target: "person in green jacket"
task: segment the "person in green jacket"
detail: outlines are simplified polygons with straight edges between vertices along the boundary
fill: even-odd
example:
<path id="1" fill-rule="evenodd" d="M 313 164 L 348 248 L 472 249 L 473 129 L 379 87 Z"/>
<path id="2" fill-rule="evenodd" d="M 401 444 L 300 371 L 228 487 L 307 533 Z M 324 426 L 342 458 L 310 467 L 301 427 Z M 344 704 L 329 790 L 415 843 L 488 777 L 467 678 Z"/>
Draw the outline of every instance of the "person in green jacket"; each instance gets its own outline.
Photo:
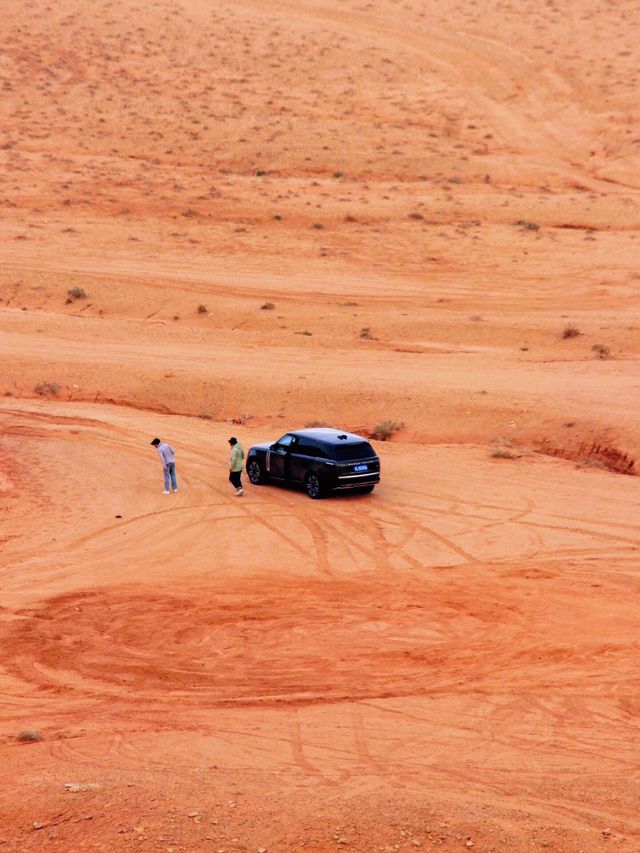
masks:
<path id="1" fill-rule="evenodd" d="M 244 492 L 241 480 L 241 474 L 243 469 L 244 451 L 237 438 L 231 437 L 228 441 L 231 447 L 230 460 L 229 464 L 230 468 L 229 480 L 236 489 L 235 496 L 242 496 Z"/>

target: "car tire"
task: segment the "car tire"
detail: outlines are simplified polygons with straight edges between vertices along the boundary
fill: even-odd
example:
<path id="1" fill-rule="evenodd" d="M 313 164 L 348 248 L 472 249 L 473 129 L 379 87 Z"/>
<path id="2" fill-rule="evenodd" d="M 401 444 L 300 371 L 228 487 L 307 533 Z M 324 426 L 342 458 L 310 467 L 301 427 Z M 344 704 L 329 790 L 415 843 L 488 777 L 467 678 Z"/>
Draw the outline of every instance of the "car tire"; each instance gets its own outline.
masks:
<path id="1" fill-rule="evenodd" d="M 305 488 L 309 497 L 316 500 L 321 499 L 324 495 L 324 489 L 321 481 L 318 475 L 313 472 L 309 472 L 305 479 Z"/>
<path id="2" fill-rule="evenodd" d="M 254 485 L 260 485 L 265 484 L 266 476 L 259 462 L 255 459 L 251 459 L 247 465 L 247 475 L 250 481 Z"/>

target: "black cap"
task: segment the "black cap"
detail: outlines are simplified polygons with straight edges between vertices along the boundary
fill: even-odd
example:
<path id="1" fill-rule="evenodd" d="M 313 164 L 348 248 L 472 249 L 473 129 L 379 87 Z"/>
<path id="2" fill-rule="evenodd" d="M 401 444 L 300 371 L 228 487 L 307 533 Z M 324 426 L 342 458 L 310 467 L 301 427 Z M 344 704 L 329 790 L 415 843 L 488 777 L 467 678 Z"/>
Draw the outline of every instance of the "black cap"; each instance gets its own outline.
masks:
<path id="1" fill-rule="evenodd" d="M 158 446 L 161 442 L 159 438 L 155 438 L 149 443 L 154 446 Z"/>
<path id="2" fill-rule="evenodd" d="M 232 437 L 228 439 L 228 443 L 235 445 L 237 443 L 237 439 L 234 437 Z"/>

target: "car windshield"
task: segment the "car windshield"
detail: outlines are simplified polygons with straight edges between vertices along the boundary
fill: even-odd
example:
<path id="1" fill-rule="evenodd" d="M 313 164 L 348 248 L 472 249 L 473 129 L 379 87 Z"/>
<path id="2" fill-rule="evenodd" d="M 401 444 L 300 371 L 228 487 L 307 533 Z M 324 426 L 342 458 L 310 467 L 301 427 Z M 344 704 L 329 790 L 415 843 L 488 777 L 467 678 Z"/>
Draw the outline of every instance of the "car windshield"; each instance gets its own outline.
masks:
<path id="1" fill-rule="evenodd" d="M 334 458 L 338 461 L 356 460 L 370 458 L 376 455 L 374 450 L 368 442 L 360 442 L 358 443 L 349 443 L 333 445 L 332 450 Z"/>

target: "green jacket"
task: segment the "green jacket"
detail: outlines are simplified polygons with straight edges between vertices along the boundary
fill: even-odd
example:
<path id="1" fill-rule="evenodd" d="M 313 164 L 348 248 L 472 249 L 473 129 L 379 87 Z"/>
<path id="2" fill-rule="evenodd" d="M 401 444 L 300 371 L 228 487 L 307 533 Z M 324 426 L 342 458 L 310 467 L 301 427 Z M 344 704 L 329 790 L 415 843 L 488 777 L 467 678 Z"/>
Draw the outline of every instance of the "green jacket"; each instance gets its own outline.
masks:
<path id="1" fill-rule="evenodd" d="M 232 446 L 229 463 L 231 472 L 239 472 L 243 470 L 244 451 L 242 447 L 238 442 Z"/>

